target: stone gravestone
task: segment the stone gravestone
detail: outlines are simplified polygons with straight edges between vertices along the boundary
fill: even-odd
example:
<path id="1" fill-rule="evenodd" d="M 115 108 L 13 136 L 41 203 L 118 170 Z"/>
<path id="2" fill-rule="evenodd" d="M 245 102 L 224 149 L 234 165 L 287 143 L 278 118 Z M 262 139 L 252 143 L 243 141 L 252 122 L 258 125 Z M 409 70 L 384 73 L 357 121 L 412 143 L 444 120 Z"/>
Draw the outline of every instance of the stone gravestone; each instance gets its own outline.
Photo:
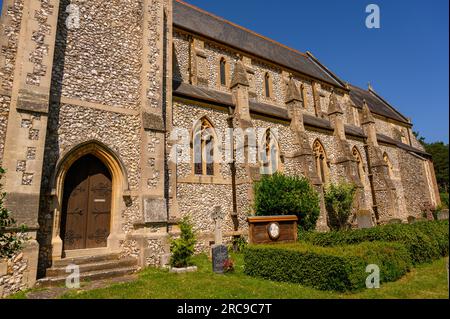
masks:
<path id="1" fill-rule="evenodd" d="M 447 209 L 445 209 L 440 212 L 439 212 L 437 216 L 438 220 L 448 220 L 449 218 L 449 210 Z"/>
<path id="2" fill-rule="evenodd" d="M 224 245 L 214 245 L 212 248 L 212 257 L 213 271 L 216 273 L 223 274 L 224 272 L 224 264 L 225 262 L 228 258 L 228 248 Z"/>
<path id="3" fill-rule="evenodd" d="M 433 214 L 432 209 L 433 208 L 431 204 L 432 203 L 426 202 L 424 204 L 423 210 L 424 209 L 426 215 L 426 219 L 433 222 L 434 218 Z"/>
<path id="4" fill-rule="evenodd" d="M 412 224 L 416 222 L 416 218 L 413 216 L 408 216 L 408 218 L 407 219 L 409 224 Z"/>
<path id="5" fill-rule="evenodd" d="M 361 210 L 359 211 L 358 211 L 356 216 L 357 218 L 357 224 L 359 229 L 370 228 L 374 227 L 373 226 L 373 223 L 372 216 L 371 212 L 367 210 Z"/>
<path id="6" fill-rule="evenodd" d="M 224 214 L 221 206 L 215 206 L 211 216 L 214 222 L 215 226 L 214 237 L 214 242 L 216 244 L 212 246 L 212 257 L 213 271 L 216 273 L 224 273 L 224 264 L 228 257 L 228 249 L 226 245 L 223 245 L 222 230 L 222 221 L 224 218 Z"/>

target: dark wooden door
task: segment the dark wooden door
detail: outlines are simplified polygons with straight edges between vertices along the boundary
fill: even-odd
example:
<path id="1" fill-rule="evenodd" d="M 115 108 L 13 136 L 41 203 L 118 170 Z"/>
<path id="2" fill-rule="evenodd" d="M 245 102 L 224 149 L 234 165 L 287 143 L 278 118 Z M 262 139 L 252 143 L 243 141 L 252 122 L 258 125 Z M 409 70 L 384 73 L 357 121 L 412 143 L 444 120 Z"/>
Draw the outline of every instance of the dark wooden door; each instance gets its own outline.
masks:
<path id="1" fill-rule="evenodd" d="M 98 248 L 107 246 L 107 239 L 110 233 L 111 205 L 112 183 L 111 176 L 109 172 L 102 162 L 94 156 L 89 155 L 83 157 L 74 163 L 67 173 L 64 185 L 63 212 L 61 228 L 61 237 L 64 243 L 64 250 L 74 250 L 90 248 Z"/>

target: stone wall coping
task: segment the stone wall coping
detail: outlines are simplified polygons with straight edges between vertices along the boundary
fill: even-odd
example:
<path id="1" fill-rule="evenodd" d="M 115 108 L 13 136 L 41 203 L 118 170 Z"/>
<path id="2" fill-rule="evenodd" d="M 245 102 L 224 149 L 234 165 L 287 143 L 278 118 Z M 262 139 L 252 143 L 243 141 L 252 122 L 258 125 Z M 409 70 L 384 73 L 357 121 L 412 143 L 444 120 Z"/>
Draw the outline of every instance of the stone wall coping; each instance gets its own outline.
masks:
<path id="1" fill-rule="evenodd" d="M 248 217 L 248 222 L 253 223 L 258 223 L 277 222 L 296 221 L 298 221 L 298 217 L 294 215 L 285 215 L 283 216 L 256 216 Z"/>

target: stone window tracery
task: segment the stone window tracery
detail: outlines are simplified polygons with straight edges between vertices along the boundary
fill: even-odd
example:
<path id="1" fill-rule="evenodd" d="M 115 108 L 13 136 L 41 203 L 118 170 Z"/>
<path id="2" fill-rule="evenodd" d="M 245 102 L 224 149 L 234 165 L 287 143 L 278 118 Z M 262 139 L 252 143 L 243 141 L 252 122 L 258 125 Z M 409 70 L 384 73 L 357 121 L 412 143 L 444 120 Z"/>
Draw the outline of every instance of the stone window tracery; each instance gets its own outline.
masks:
<path id="1" fill-rule="evenodd" d="M 261 154 L 261 174 L 271 175 L 276 173 L 276 172 L 280 171 L 280 165 L 281 163 L 279 146 L 276 138 L 270 129 L 267 129 L 263 137 L 260 150 Z"/>
<path id="2" fill-rule="evenodd" d="M 323 184 L 328 184 L 329 180 L 329 170 L 327 156 L 324 148 L 322 144 L 319 140 L 316 140 L 313 145 L 314 154 L 316 159 L 316 166 L 317 172 Z"/>
<path id="3" fill-rule="evenodd" d="M 215 172 L 215 141 L 216 141 L 215 134 L 213 126 L 207 118 L 203 118 L 198 121 L 194 127 L 193 134 L 193 149 L 194 171 L 194 175 L 199 175 L 214 176 Z"/>
<path id="4" fill-rule="evenodd" d="M 357 173 L 359 178 L 364 185 L 365 183 L 365 169 L 361 154 L 360 153 L 356 146 L 354 146 L 352 150 L 352 153 L 357 163 L 357 168 L 358 166 Z"/>

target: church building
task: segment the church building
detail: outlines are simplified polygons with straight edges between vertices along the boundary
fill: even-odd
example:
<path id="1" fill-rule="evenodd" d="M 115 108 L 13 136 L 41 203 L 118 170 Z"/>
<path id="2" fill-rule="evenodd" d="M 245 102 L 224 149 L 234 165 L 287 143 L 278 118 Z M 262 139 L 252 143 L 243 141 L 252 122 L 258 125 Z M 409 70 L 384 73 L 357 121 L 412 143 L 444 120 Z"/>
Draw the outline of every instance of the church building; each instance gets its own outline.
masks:
<path id="1" fill-rule="evenodd" d="M 0 281 L 0 296 L 16 289 L 33 286 L 37 280 L 50 282 L 60 280 L 62 266 L 79 261 L 86 266 L 83 271 L 90 276 L 127 273 L 141 267 L 166 265 L 168 260 L 170 240 L 178 231 L 177 223 L 185 216 L 190 216 L 198 236 L 198 251 L 207 251 L 214 239 L 214 222 L 210 215 L 218 208 L 223 213 L 222 230 L 225 242 L 248 234 L 247 217 L 253 214 L 253 185 L 264 174 L 280 173 L 306 177 L 320 194 L 321 211 L 316 230 L 329 231 L 328 219 L 323 200 L 323 187 L 343 180 L 357 185 L 357 197 L 351 223 L 356 228 L 385 224 L 394 219 L 404 221 L 422 217 L 423 212 L 441 204 L 431 156 L 415 138 L 411 120 L 397 110 L 372 87 L 360 88 L 340 78 L 310 52 L 302 53 L 179 0 L 3 0 L 0 28 L 0 166 L 7 170 L 0 183 L 7 194 L 6 205 L 19 223 L 27 225 L 29 240 L 15 270 Z M 245 132 L 241 148 L 245 161 L 236 160 L 238 150 L 229 132 Z M 191 161 L 176 161 L 180 153 L 190 154 Z M 253 149 L 256 161 L 248 160 Z M 256 147 L 249 142 L 251 134 Z"/>

